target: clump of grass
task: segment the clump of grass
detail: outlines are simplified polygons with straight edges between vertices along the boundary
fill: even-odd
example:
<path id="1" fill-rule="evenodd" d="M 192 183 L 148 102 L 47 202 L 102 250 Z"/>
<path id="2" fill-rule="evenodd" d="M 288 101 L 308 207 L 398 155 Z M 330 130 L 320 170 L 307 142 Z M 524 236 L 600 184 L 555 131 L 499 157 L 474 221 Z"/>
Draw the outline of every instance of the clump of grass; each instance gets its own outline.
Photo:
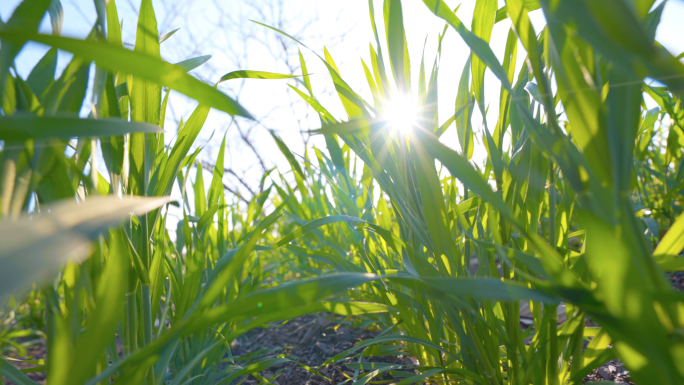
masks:
<path id="1" fill-rule="evenodd" d="M 305 252 L 345 272 L 361 269 L 382 276 L 383 283 L 373 282 L 356 295 L 397 310 L 385 315 L 386 325 L 401 331 L 400 339 L 420 361 L 422 373 L 410 381 L 462 381 L 486 384 L 580 383 L 585 375 L 612 357 L 620 357 L 637 383 L 679 383 L 682 379 L 679 337 L 681 298 L 668 283 L 663 272 L 682 269 L 681 196 L 679 192 L 681 159 L 679 104 L 684 66 L 653 40 L 663 5 L 650 9 L 651 2 L 634 7 L 626 2 L 510 1 L 500 10 L 493 1 L 477 1 L 471 30 L 441 0 L 423 1 L 436 17 L 446 21 L 444 32 L 454 29 L 471 49 L 471 56 L 462 72 L 453 116 L 439 123 L 437 111 L 439 52 L 427 77 L 422 57 L 418 88 L 411 86 L 401 1 L 385 0 L 383 13 L 387 42 L 381 45 L 370 1 L 375 44 L 370 53 L 371 65 L 363 64 L 373 101 L 366 101 L 347 85 L 328 52 L 321 59 L 327 66 L 347 115 L 347 121 L 333 117 L 317 100 L 308 83 L 298 92 L 320 116 L 328 154 L 316 151 L 319 167 L 328 184 L 311 178 L 310 195 L 302 198 L 303 207 L 314 207 L 319 199 L 329 204 L 315 215 L 349 215 L 358 228 L 344 233 L 325 234 Z M 484 170 L 469 162 L 473 152 L 472 110 L 478 108 L 484 117 L 487 112 L 483 84 L 486 67 L 501 84 L 497 124 L 491 128 L 483 118 L 482 141 L 487 154 Z M 488 45 L 493 25 L 508 18 L 512 23 L 501 64 Z M 410 129 L 397 128 L 394 103 L 413 98 L 418 113 Z M 438 138 L 455 122 L 461 151 L 446 147 Z M 540 7 L 548 23 L 538 36 L 533 31 L 527 13 Z M 534 322 L 527 330 L 520 329 L 520 302 L 528 304 Z M 515 73 L 516 47 L 519 41 L 528 53 L 520 73 Z M 363 161 L 363 176 L 356 175 L 351 159 Z M 646 111 L 645 94 L 657 102 L 658 107 Z M 567 322 L 558 324 L 559 304 L 563 304 Z M 643 82 L 648 77 L 664 84 L 658 88 Z M 382 193 L 379 202 L 372 198 L 378 186 Z M 599 325 L 587 328 L 586 319 Z M 389 63 L 383 62 L 385 46 Z"/>
<path id="2" fill-rule="evenodd" d="M 124 49 L 115 1 L 100 2 L 102 15 L 85 40 L 36 33 L 38 24 L 50 6 L 51 1 L 24 0 L 0 31 L 2 62 L 0 66 L 2 163 L 0 279 L 0 299 L 21 296 L 32 289 L 31 299 L 43 304 L 45 326 L 34 334 L 46 336 L 48 357 L 30 372 L 46 371 L 49 384 L 142 383 L 229 383 L 235 378 L 262 370 L 286 359 L 258 361 L 242 367 L 230 355 L 230 342 L 245 331 L 267 322 L 324 310 L 346 315 L 384 309 L 383 305 L 320 301 L 373 278 L 358 274 L 339 274 L 331 278 L 305 280 L 263 289 L 267 274 L 261 272 L 254 250 L 277 249 L 304 233 L 294 233 L 282 240 L 270 230 L 281 217 L 284 202 L 266 215 L 262 210 L 267 194 L 255 198 L 246 213 L 226 199 L 222 185 L 224 140 L 209 187 L 205 190 L 200 171 L 193 187 L 187 185 L 199 150 L 191 150 L 211 108 L 250 120 L 248 111 L 228 96 L 186 73 L 206 61 L 207 57 L 192 58 L 176 65 L 163 62 L 152 1 L 142 0 L 134 50 Z M 171 89 L 198 100 L 199 105 L 178 129 L 175 140 L 168 144 L 164 135 L 164 116 Z M 12 70 L 14 57 L 29 39 L 52 47 L 24 80 Z M 184 215 L 177 229 L 167 229 L 166 222 L 173 185 L 194 189 L 195 205 L 191 208 L 184 194 L 180 207 Z M 26 375 L 2 359 L 0 373 L 17 384 L 33 383 Z M 293 76 L 251 71 L 233 71 L 218 82 L 239 78 L 287 78 Z M 54 78 L 58 49 L 75 54 L 59 78 Z M 89 96 L 92 109 L 87 119 L 78 117 L 85 100 Z M 101 175 L 96 161 L 103 156 L 108 176 Z M 10 343 L 18 334 L 6 333 L 2 338 Z M 117 341 L 124 347 L 120 355 Z"/>

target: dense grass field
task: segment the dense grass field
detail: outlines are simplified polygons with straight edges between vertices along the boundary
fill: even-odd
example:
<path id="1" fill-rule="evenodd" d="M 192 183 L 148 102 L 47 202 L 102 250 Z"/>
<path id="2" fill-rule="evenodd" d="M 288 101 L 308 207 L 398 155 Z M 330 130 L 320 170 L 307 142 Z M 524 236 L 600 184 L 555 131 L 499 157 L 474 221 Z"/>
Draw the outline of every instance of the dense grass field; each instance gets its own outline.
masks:
<path id="1" fill-rule="evenodd" d="M 313 92 L 304 57 L 300 52 L 302 77 L 239 69 L 207 84 L 186 73 L 207 60 L 201 57 L 172 65 L 161 58 L 159 33 L 151 0 L 142 0 L 134 49 L 124 48 L 116 1 L 95 0 L 99 18 L 86 40 L 36 33 L 46 12 L 59 31 L 58 0 L 24 0 L 0 29 L 0 139 L 2 148 L 0 174 L 0 374 L 15 384 L 34 384 L 28 373 L 45 373 L 48 384 L 233 384 L 252 378 L 262 383 L 277 383 L 278 372 L 264 378 L 267 369 L 289 361 L 333 383 L 320 369 L 336 362 L 355 363 L 356 375 L 343 381 L 356 384 L 378 383 L 386 371 L 400 383 L 517 384 L 553 385 L 580 384 L 585 376 L 609 360 L 619 358 L 636 384 L 684 384 L 684 296 L 672 287 L 665 272 L 684 271 L 684 217 L 682 213 L 684 178 L 684 65 L 653 39 L 665 4 L 653 7 L 655 0 L 507 0 L 501 9 L 496 0 L 477 0 L 471 26 L 466 26 L 442 0 L 423 0 L 444 32 L 460 36 L 472 52 L 464 68 L 441 68 L 439 56 L 429 59 L 408 51 L 400 0 L 385 0 L 381 16 L 368 1 L 372 26 L 369 63 L 361 61 L 373 100 L 366 100 L 344 80 L 327 49 L 318 57 L 327 69 L 347 116 L 333 116 Z M 304 157 L 293 154 L 275 132 L 273 138 L 289 164 L 263 176 L 264 191 L 245 204 L 223 190 L 225 138 L 208 181 L 195 159 L 202 149 L 195 142 L 212 107 L 240 119 L 252 119 L 248 109 L 217 89 L 218 83 L 243 78 L 282 79 L 318 114 L 325 148 L 308 148 Z M 231 345 L 251 329 L 313 313 L 331 314 L 373 326 L 376 336 L 337 354 L 318 367 L 304 366 L 294 356 L 234 356 Z M 163 127 L 171 89 L 200 103 L 177 127 Z M 28 40 L 52 47 L 25 79 L 18 75 L 14 60 Z M 438 111 L 438 87 L 455 87 L 438 81 L 439 71 L 455 71 L 460 78 L 453 111 Z M 501 63 L 489 45 L 494 24 L 507 19 L 512 21 Z M 413 356 L 416 365 L 366 364 L 369 356 Z M 540 8 L 548 24 L 537 35 L 526 13 Z M 57 78 L 57 50 L 73 53 L 73 59 Z M 485 95 L 485 73 L 501 83 L 500 95 Z M 451 147 L 439 140 L 446 130 L 457 130 L 458 144 Z M 320 51 L 271 26 L 262 25 L 307 50 Z M 168 225 L 170 207 L 183 213 L 176 227 Z M 473 116 L 485 116 L 498 99 L 497 117 L 475 122 Z M 45 344 L 45 357 L 28 357 L 27 349 Z M 519 42 L 527 54 L 519 72 L 515 69 Z M 418 82 L 411 83 L 411 65 L 420 67 Z M 477 150 L 487 154 L 482 164 L 471 159 Z"/>

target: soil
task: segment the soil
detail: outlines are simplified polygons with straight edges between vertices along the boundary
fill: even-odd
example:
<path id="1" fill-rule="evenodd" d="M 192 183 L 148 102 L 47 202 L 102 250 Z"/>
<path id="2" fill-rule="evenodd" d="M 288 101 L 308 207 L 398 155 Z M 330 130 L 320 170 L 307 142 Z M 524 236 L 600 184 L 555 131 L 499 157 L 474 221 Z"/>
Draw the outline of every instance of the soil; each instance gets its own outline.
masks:
<path id="1" fill-rule="evenodd" d="M 670 281 L 676 290 L 680 291 L 684 291 L 684 271 L 679 271 L 677 272 L 673 272 L 667 273 L 668 277 Z"/>
<path id="2" fill-rule="evenodd" d="M 234 345 L 233 355 L 238 356 L 266 350 L 266 356 L 284 354 L 287 358 L 310 367 L 317 367 L 330 358 L 354 346 L 363 340 L 375 338 L 380 333 L 362 328 L 352 327 L 336 316 L 325 314 L 301 316 L 281 325 L 274 324 L 266 328 L 253 329 L 238 339 Z M 290 384 L 340 384 L 354 377 L 354 370 L 339 362 L 319 369 L 320 373 L 328 377 L 330 381 L 314 374 L 294 363 L 277 364 L 261 376 L 268 378 L 278 372 L 282 371 L 272 383 L 281 385 Z M 412 357 L 404 356 L 365 357 L 363 362 L 378 362 L 395 364 L 405 366 L 414 366 L 418 363 Z M 394 378 L 386 373 L 377 377 L 373 381 L 384 380 L 391 382 Z M 244 383 L 259 383 L 254 379 L 248 379 Z"/>
<path id="3" fill-rule="evenodd" d="M 27 357 L 18 357 L 13 354 L 8 354 L 9 357 L 24 360 L 46 359 L 47 355 L 46 347 L 43 340 L 32 348 L 26 349 Z M 46 376 L 46 372 L 38 372 L 34 373 L 27 373 L 26 375 L 31 379 L 39 384 L 45 384 Z M 36 365 L 20 361 L 9 361 L 11 364 L 20 369 L 34 368 Z M 6 384 L 13 385 L 13 382 L 10 381 L 3 377 L 2 378 Z"/>
<path id="4" fill-rule="evenodd" d="M 608 381 L 621 384 L 635 384 L 630 379 L 629 372 L 624 368 L 619 360 L 615 359 L 610 361 L 591 373 L 583 379 L 583 383 L 589 383 L 603 381 Z"/>

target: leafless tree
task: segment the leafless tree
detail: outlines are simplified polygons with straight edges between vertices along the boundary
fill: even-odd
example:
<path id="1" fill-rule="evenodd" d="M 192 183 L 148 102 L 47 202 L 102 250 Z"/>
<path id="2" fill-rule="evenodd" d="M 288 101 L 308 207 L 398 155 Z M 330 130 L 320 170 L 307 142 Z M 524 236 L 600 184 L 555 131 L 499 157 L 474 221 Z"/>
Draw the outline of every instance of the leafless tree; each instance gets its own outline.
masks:
<path id="1" fill-rule="evenodd" d="M 212 59 L 193 71 L 193 75 L 213 85 L 222 75 L 235 70 L 249 69 L 301 75 L 299 48 L 296 43 L 272 30 L 252 22 L 254 20 L 286 32 L 302 41 L 311 42 L 313 47 L 334 47 L 342 42 L 348 30 L 331 34 L 330 25 L 321 25 L 319 4 L 311 0 L 311 6 L 305 6 L 304 0 L 296 5 L 284 0 L 155 0 L 154 4 L 160 36 L 180 28 L 177 33 L 162 44 L 162 57 L 170 63 L 204 55 L 212 55 Z M 298 95 L 282 83 L 284 97 L 270 107 L 259 110 L 254 120 L 232 119 L 227 115 L 215 113 L 196 142 L 206 148 L 198 160 L 204 170 L 213 170 L 221 136 L 226 135 L 224 186 L 227 191 L 246 202 L 264 189 L 261 179 L 262 175 L 273 167 L 280 154 L 267 150 L 274 147 L 268 130 L 292 132 L 298 130 L 301 141 L 297 148 L 307 148 L 310 144 L 310 122 L 319 122 L 317 118 Z M 122 23 L 124 45 L 134 47 L 139 0 L 118 0 L 117 5 Z M 172 92 L 167 109 L 166 132 L 172 132 L 194 107 L 194 103 L 181 95 Z M 220 84 L 220 88 L 240 102 L 257 81 L 237 79 Z M 96 17 L 92 4 L 84 0 L 63 0 L 77 9 L 87 25 L 93 25 Z M 323 93 L 335 92 L 330 83 Z M 308 51 L 302 50 L 305 57 L 312 58 Z M 301 82 L 290 82 L 301 88 Z M 288 144 L 293 144 L 290 135 Z M 252 112 L 250 105 L 245 106 Z"/>
<path id="2" fill-rule="evenodd" d="M 213 82 L 227 72 L 240 69 L 253 69 L 290 74 L 302 74 L 297 43 L 250 20 L 256 20 L 286 32 L 300 40 L 314 42 L 318 45 L 333 46 L 343 41 L 346 31 L 330 36 L 325 34 L 320 22 L 318 8 L 314 7 L 305 15 L 296 7 L 288 6 L 284 0 L 240 1 L 227 8 L 222 0 L 212 0 L 200 14 L 189 11 L 194 4 L 186 0 L 165 0 L 160 3 L 164 9 L 162 19 L 158 16 L 160 33 L 180 28 L 184 37 L 165 48 L 166 59 L 182 60 L 199 55 L 212 54 L 213 58 L 194 72 L 196 76 Z M 298 129 L 303 149 L 310 145 L 310 111 L 298 95 L 287 87 L 287 100 L 283 100 L 260 114 L 252 121 L 225 118 L 220 123 L 214 138 L 227 134 L 226 160 L 224 184 L 229 192 L 246 199 L 262 191 L 261 176 L 274 165 L 274 154 L 264 154 L 264 141 L 271 141 L 268 129 L 278 131 L 281 127 L 274 126 L 274 119 L 287 121 L 289 130 Z M 249 81 L 243 79 L 221 86 L 239 102 Z M 187 104 L 171 103 L 169 112 L 177 124 L 187 108 Z M 202 158 L 203 169 L 213 170 L 212 156 Z M 217 140 L 207 146 L 210 154 L 217 154 Z"/>

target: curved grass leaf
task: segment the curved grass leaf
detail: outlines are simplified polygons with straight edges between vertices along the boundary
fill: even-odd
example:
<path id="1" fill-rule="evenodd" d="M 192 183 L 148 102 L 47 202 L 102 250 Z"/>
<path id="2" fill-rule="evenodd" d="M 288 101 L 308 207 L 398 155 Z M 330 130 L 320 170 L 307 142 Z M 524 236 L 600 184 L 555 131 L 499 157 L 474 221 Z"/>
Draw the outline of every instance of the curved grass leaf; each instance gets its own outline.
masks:
<path id="1" fill-rule="evenodd" d="M 15 141 L 25 140 L 30 138 L 37 139 L 53 138 L 64 139 L 75 137 L 94 137 L 117 136 L 129 133 L 158 133 L 164 131 L 160 127 L 148 123 L 134 122 L 129 122 L 119 119 L 83 119 L 75 117 L 41 117 L 14 115 L 12 116 L 0 116 L 0 139 Z"/>
<path id="2" fill-rule="evenodd" d="M 159 39 L 159 43 L 161 44 L 172 36 L 178 31 L 181 29 L 179 28 L 177 28 L 165 34 Z"/>
<path id="3" fill-rule="evenodd" d="M 220 79 L 218 83 L 233 79 L 286 79 L 295 78 L 303 76 L 309 76 L 308 74 L 302 75 L 298 75 L 282 74 L 269 72 L 248 70 L 240 70 L 236 71 L 233 71 L 224 75 Z"/>
<path id="4" fill-rule="evenodd" d="M 64 37 L 43 35 L 23 30 L 2 30 L 0 34 L 0 38 L 16 43 L 20 43 L 29 40 L 48 45 L 74 54 L 87 60 L 95 61 L 98 67 L 111 72 L 121 71 L 170 88 L 182 93 L 189 97 L 194 99 L 203 104 L 231 114 L 252 119 L 250 114 L 236 101 L 209 85 L 187 74 L 183 68 L 141 53 L 114 46 L 101 42 L 86 41 Z"/>
<path id="5" fill-rule="evenodd" d="M 37 385 L 37 383 L 32 380 L 21 371 L 10 364 L 2 358 L 0 358 L 0 374 L 10 380 L 14 383 L 18 385 Z"/>
<path id="6" fill-rule="evenodd" d="M 684 214 L 680 214 L 665 235 L 656 248 L 653 254 L 653 258 L 658 262 L 665 262 L 676 257 L 681 252 L 684 247 Z"/>
<path id="7" fill-rule="evenodd" d="M 459 83 L 456 100 L 455 113 L 455 120 L 459 142 L 462 153 L 467 159 L 471 159 L 474 149 L 473 133 L 471 121 L 472 113 L 474 109 L 474 101 L 470 87 L 470 71 L 471 56 L 466 61 Z"/>
<path id="8" fill-rule="evenodd" d="M 325 312 L 345 316 L 387 312 L 392 309 L 383 304 L 354 301 L 349 301 L 329 302 L 323 301 L 304 306 L 290 308 L 285 310 L 272 312 L 257 317 L 232 331 L 227 338 L 234 338 L 251 329 L 273 322 L 296 318 L 302 315 L 320 312 Z"/>
<path id="9" fill-rule="evenodd" d="M 210 107 L 200 104 L 195 109 L 185 124 L 179 129 L 177 139 L 172 149 L 167 162 L 156 185 L 150 184 L 148 195 L 165 196 L 170 194 L 175 180 L 186 156 L 204 124 L 210 111 Z"/>
<path id="10" fill-rule="evenodd" d="M 174 64 L 182 68 L 187 72 L 189 72 L 194 69 L 200 66 L 210 60 L 212 56 L 210 55 L 204 55 L 199 57 L 191 58 Z"/>
<path id="11" fill-rule="evenodd" d="M 376 344 L 385 342 L 404 341 L 427 346 L 435 349 L 447 355 L 453 356 L 453 354 L 440 346 L 430 341 L 414 337 L 398 335 L 390 335 L 386 336 L 379 336 L 373 339 L 364 340 L 355 346 L 340 353 L 329 359 L 320 366 L 326 366 L 343 359 L 349 355 L 363 348 Z"/>
<path id="12" fill-rule="evenodd" d="M 61 202 L 49 207 L 42 207 L 43 214 L 25 214 L 16 221 L 7 221 L 0 223 L 0 242 L 3 246 L 0 250 L 0 299 L 12 294 L 17 294 L 30 287 L 31 283 L 45 280 L 53 276 L 63 264 L 70 260 L 81 260 L 90 254 L 90 241 L 108 228 L 119 223 L 132 213 L 141 214 L 157 208 L 171 201 L 169 197 L 153 198 L 140 198 L 128 197 L 121 199 L 115 196 L 100 197 L 94 196 L 80 204 L 73 201 Z"/>
<path id="13" fill-rule="evenodd" d="M 368 282 L 379 279 L 377 275 L 366 273 L 343 273 L 322 276 L 314 278 L 286 283 L 272 288 L 261 290 L 236 300 L 208 310 L 203 315 L 198 315 L 190 323 L 184 333 L 200 330 L 206 327 L 233 320 L 259 316 L 304 306 L 308 306 L 331 296 Z"/>
<path id="14" fill-rule="evenodd" d="M 406 52 L 406 38 L 404 29 L 403 18 L 402 5 L 400 0 L 384 0 L 384 15 L 387 40 L 390 62 L 395 81 L 400 92 L 407 92 L 410 88 L 410 73 L 407 73 Z"/>
<path id="15" fill-rule="evenodd" d="M 278 147 L 281 152 L 286 158 L 292 167 L 294 171 L 296 171 L 303 179 L 305 176 L 299 164 L 296 160 L 294 156 L 287 146 L 279 136 L 273 131 L 269 131 L 273 139 L 275 140 Z"/>
<path id="16" fill-rule="evenodd" d="M 36 32 L 44 15 L 50 6 L 50 0 L 23 0 L 17 7 L 7 22 L 2 25 L 2 30 L 17 28 L 23 28 L 32 33 Z M 21 40 L 12 42 L 7 41 L 3 41 L 0 50 L 0 102 L 3 102 L 4 92 L 6 86 L 10 68 L 14 63 L 15 56 L 20 52 L 26 41 Z"/>
<path id="17" fill-rule="evenodd" d="M 457 297 L 467 297 L 485 300 L 502 301 L 510 301 L 531 300 L 544 303 L 555 304 L 560 303 L 559 299 L 539 291 L 508 281 L 501 281 L 500 279 L 482 278 L 465 278 L 433 277 L 409 278 L 398 276 L 385 276 L 384 279 L 397 282 L 414 289 L 423 292 L 427 295 L 432 295 L 443 296 L 439 293 L 453 295 Z"/>
<path id="18" fill-rule="evenodd" d="M 361 222 L 365 223 L 366 221 L 358 218 L 345 215 L 338 215 L 334 216 L 330 216 L 313 220 L 298 228 L 294 231 L 281 239 L 270 247 L 274 248 L 278 248 L 307 233 L 324 225 L 338 222 L 357 223 Z"/>
<path id="19" fill-rule="evenodd" d="M 53 48 L 48 51 L 40 60 L 32 70 L 27 79 L 26 82 L 34 93 L 38 96 L 42 95 L 44 92 L 54 80 L 57 62 L 57 50 Z"/>
<path id="20" fill-rule="evenodd" d="M 186 378 L 191 371 L 196 366 L 209 354 L 217 347 L 223 343 L 223 340 L 219 340 L 204 349 L 196 355 L 178 372 L 173 380 L 168 385 L 181 385 L 183 380 Z"/>

